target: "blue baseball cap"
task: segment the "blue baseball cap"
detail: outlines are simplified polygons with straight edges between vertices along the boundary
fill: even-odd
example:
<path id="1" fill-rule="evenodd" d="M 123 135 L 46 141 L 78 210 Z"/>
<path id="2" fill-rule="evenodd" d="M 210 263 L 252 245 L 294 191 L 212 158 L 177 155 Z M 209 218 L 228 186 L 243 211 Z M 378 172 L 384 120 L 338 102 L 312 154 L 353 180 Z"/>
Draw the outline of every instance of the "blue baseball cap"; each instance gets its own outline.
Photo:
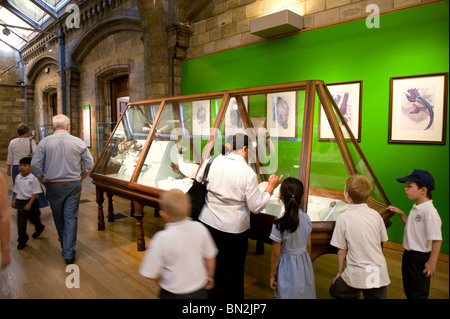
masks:
<path id="1" fill-rule="evenodd" d="M 397 181 L 402 183 L 409 182 L 415 182 L 422 185 L 426 187 L 427 189 L 432 190 L 435 188 L 435 184 L 433 176 L 427 171 L 423 170 L 414 169 L 408 176 L 400 178 L 397 178 Z"/>

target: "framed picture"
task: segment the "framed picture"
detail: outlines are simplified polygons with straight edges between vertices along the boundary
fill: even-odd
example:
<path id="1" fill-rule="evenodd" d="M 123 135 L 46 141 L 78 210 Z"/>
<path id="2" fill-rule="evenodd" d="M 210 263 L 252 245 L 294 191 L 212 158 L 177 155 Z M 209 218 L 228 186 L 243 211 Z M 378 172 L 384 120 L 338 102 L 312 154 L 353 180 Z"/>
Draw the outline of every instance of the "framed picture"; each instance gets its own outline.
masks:
<path id="1" fill-rule="evenodd" d="M 192 102 L 192 134 L 198 136 L 205 135 L 209 136 L 210 132 L 211 123 L 210 116 L 210 100 L 203 100 L 201 101 L 196 101 Z"/>
<path id="2" fill-rule="evenodd" d="M 267 103 L 266 110 L 267 127 L 270 131 L 270 136 L 276 138 L 295 138 L 297 131 L 297 95 L 295 90 L 291 92 L 286 92 L 267 94 L 266 103 Z"/>
<path id="3" fill-rule="evenodd" d="M 362 88 L 362 81 L 355 81 L 353 82 L 345 82 L 328 84 L 327 87 L 351 130 L 356 140 L 359 142 L 361 141 L 361 132 Z M 333 134 L 325 113 L 321 104 L 320 108 L 319 119 L 319 140 L 334 140 Z M 345 138 L 349 138 L 347 131 L 343 125 L 341 128 Z"/>
<path id="4" fill-rule="evenodd" d="M 236 98 L 232 97 L 230 100 L 225 116 L 225 136 L 231 136 L 238 133 L 245 133 L 245 129 L 238 107 L 237 103 Z M 243 97 L 245 109 L 248 111 L 248 95 Z"/>
<path id="5" fill-rule="evenodd" d="M 389 130 L 389 143 L 415 143 L 438 144 L 445 144 L 445 127 L 447 103 L 447 87 L 448 73 L 433 74 L 398 77 L 391 78 L 390 87 L 390 107 Z"/>

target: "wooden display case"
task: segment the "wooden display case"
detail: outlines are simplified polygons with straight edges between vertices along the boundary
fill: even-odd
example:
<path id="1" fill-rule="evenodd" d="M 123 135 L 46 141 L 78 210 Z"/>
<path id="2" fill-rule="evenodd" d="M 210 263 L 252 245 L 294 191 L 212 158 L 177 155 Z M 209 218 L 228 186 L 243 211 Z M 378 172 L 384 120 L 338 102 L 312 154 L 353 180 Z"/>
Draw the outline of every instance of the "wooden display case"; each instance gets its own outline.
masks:
<path id="1" fill-rule="evenodd" d="M 343 194 L 346 179 L 353 174 L 366 175 L 372 182 L 374 188 L 367 203 L 382 215 L 387 227 L 392 213 L 386 212 L 389 201 L 347 123 L 351 118 L 352 105 L 347 105 L 347 117 L 343 116 L 323 81 L 312 80 L 306 81 L 167 98 L 129 103 L 109 139 L 95 166 L 91 176 L 96 188 L 98 208 L 98 230 L 105 230 L 103 205 L 105 192 L 108 198 L 108 221 L 114 221 L 112 195 L 120 196 L 132 200 L 136 221 L 137 250 L 145 250 L 143 223 L 143 208 L 147 205 L 158 209 L 160 194 L 169 188 L 178 188 L 187 192 L 199 167 L 210 156 L 220 154 L 228 137 L 240 132 L 246 133 L 251 138 L 253 154 L 249 161 L 260 183 L 264 183 L 271 174 L 298 177 L 305 186 L 305 194 L 301 206 L 302 210 L 308 213 L 312 221 L 312 259 L 335 250 L 329 245 L 336 218 L 346 207 Z M 275 191 L 269 204 L 263 213 L 251 215 L 251 225 L 250 238 L 268 243 L 272 223 L 282 211 L 282 205 Z M 325 140 L 319 138 L 319 130 L 321 125 L 329 125 L 333 137 Z M 320 107 L 325 114 L 319 122 Z"/>

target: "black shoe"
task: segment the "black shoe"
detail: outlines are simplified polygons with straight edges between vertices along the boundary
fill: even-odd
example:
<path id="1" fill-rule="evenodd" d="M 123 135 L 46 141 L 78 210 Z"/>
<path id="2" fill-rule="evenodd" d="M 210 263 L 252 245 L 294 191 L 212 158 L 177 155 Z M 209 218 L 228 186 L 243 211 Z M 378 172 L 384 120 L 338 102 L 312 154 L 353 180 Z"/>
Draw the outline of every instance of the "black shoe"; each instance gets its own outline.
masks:
<path id="1" fill-rule="evenodd" d="M 72 258 L 66 259 L 65 260 L 65 261 L 67 265 L 72 264 L 74 263 L 75 257 Z"/>
<path id="2" fill-rule="evenodd" d="M 19 250 L 21 250 L 25 248 L 26 244 L 27 243 L 18 243 L 17 248 Z"/>
<path id="3" fill-rule="evenodd" d="M 34 239 L 38 238 L 43 231 L 45 227 L 43 224 L 42 227 L 40 229 L 35 231 L 35 234 L 34 232 L 32 236 Z"/>

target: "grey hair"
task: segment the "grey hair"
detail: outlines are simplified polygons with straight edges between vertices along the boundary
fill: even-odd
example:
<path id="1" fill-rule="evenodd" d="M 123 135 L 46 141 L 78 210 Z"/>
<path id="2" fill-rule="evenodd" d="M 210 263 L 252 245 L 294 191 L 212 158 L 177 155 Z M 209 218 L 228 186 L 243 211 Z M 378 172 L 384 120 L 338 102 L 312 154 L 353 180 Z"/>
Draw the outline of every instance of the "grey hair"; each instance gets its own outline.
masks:
<path id="1" fill-rule="evenodd" d="M 68 124 L 69 126 L 70 124 L 70 120 L 66 115 L 62 114 L 58 114 L 52 118 L 52 122 L 53 128 L 66 128 Z"/>

